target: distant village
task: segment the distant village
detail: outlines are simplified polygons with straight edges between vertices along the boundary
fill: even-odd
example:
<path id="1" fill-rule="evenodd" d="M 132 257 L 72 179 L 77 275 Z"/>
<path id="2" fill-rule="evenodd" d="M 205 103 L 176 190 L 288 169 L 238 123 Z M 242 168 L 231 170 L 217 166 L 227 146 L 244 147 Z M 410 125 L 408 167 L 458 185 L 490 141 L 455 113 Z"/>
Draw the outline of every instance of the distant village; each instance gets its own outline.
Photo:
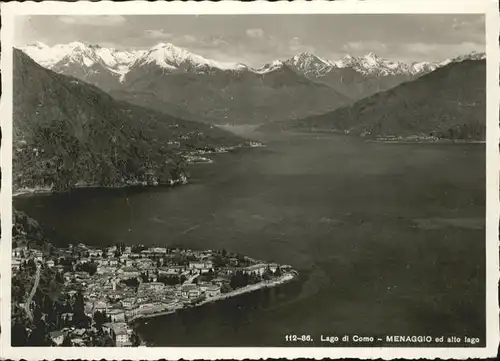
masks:
<path id="1" fill-rule="evenodd" d="M 162 247 L 130 246 L 122 244 L 100 248 L 89 247 L 83 244 L 71 245 L 67 248 L 56 248 L 49 244 L 48 248 L 25 245 L 18 245 L 12 249 L 13 313 L 18 321 L 13 327 L 13 345 L 17 337 L 18 343 L 45 344 L 56 346 L 137 346 L 141 343 L 133 328 L 134 320 L 168 314 L 180 309 L 193 307 L 266 287 L 270 287 L 292 280 L 298 273 L 289 266 L 262 262 L 242 255 L 229 253 L 224 250 L 195 251 L 186 249 Z"/>

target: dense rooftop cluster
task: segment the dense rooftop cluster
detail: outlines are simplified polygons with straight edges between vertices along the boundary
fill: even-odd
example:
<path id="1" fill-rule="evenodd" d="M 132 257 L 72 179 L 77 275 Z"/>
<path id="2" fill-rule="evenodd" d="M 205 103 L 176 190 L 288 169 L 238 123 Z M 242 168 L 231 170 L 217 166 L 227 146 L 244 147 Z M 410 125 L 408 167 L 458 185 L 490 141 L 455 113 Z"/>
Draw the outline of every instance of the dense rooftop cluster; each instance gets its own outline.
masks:
<path id="1" fill-rule="evenodd" d="M 71 245 L 66 248 L 55 248 L 49 242 L 41 245 L 19 242 L 12 250 L 13 292 L 13 344 L 40 345 L 105 346 L 132 346 L 140 343 L 130 324 L 137 319 L 165 314 L 272 285 L 293 278 L 295 271 L 289 266 L 261 262 L 239 254 L 211 250 L 197 251 L 179 248 L 135 246 L 120 244 L 101 248 L 89 247 L 83 244 Z"/>

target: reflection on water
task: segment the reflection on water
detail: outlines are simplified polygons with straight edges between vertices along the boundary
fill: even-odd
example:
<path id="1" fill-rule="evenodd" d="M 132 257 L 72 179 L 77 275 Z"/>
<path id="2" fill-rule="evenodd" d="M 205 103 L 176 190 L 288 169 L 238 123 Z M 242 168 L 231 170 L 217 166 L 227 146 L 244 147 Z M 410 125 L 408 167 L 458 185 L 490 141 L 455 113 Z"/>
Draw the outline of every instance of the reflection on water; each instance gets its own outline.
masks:
<path id="1" fill-rule="evenodd" d="M 190 166 L 190 184 L 175 188 L 144 188 L 109 190 L 79 190 L 66 195 L 15 198 L 15 205 L 45 225 L 52 237 L 62 243 L 81 242 L 92 244 L 115 243 L 174 244 L 197 249 L 218 248 L 292 266 L 300 272 L 299 280 L 278 288 L 262 291 L 156 319 L 140 326 L 141 336 L 154 345 L 223 345 L 238 346 L 281 345 L 284 333 L 309 333 L 314 335 L 338 333 L 375 334 L 385 333 L 402 334 L 459 334 L 484 339 L 485 331 L 485 241 L 484 229 L 485 203 L 485 146 L 462 144 L 395 144 L 367 143 L 360 139 L 328 135 L 253 135 L 268 144 L 265 148 L 243 149 L 214 157 L 214 163 Z"/>

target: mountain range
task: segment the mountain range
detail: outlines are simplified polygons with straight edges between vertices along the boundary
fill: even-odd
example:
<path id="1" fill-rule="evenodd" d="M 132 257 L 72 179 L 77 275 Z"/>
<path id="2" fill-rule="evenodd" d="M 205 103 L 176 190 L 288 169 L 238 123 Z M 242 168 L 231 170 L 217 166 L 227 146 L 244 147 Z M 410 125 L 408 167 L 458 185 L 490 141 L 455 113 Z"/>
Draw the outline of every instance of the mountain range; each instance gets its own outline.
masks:
<path id="1" fill-rule="evenodd" d="M 41 42 L 37 42 L 19 48 L 43 66 L 61 72 L 66 68 L 76 65 L 89 68 L 99 64 L 107 69 L 119 79 L 123 80 L 125 76 L 132 66 L 142 66 L 148 64 L 154 64 L 168 72 L 185 72 L 204 73 L 213 69 L 232 71 L 249 71 L 260 74 L 275 70 L 286 65 L 290 66 L 304 74 L 320 77 L 336 69 L 351 68 L 365 75 L 376 75 L 380 76 L 397 75 L 419 75 L 433 70 L 454 60 L 450 59 L 440 62 L 414 62 L 410 64 L 380 58 L 373 52 L 361 57 L 347 55 L 336 61 L 326 60 L 308 52 L 300 53 L 286 60 L 277 60 L 258 68 L 252 68 L 242 63 L 222 62 L 208 59 L 168 43 L 159 43 L 147 50 L 133 50 L 127 51 L 93 45 L 87 45 L 81 42 L 73 42 L 66 44 L 58 44 L 51 47 Z M 484 54 L 471 53 L 471 56 L 484 56 Z"/>
<path id="2" fill-rule="evenodd" d="M 286 122 L 277 122 L 263 126 L 263 128 L 278 130 L 289 129 L 305 131 L 330 131 L 369 137 L 386 137 L 393 138 L 408 137 L 419 139 L 451 139 L 484 140 L 486 132 L 486 63 L 484 59 L 472 60 L 469 56 L 460 61 L 451 62 L 444 66 L 413 81 L 401 84 L 391 89 L 360 100 L 350 106 L 340 108 L 328 113 L 299 120 Z"/>
<path id="3" fill-rule="evenodd" d="M 212 149 L 243 144 L 244 140 L 230 133 L 206 124 L 179 119 L 160 112 L 116 100 L 100 89 L 76 78 L 56 73 L 40 66 L 20 50 L 14 49 L 13 85 L 13 114 L 14 142 L 13 157 L 14 191 L 26 189 L 46 188 L 58 191 L 64 191 L 77 186 L 118 186 L 134 184 L 174 184 L 185 179 L 183 164 L 184 155 L 198 149 Z"/>
<path id="4" fill-rule="evenodd" d="M 215 124 L 228 123 L 257 124 L 279 120 L 296 119 L 324 113 L 352 103 L 357 100 L 417 78 L 453 61 L 453 59 L 440 63 L 416 63 L 408 64 L 381 59 L 372 53 L 362 57 L 347 56 L 335 62 L 325 60 L 310 53 L 302 53 L 284 61 L 278 60 L 258 68 L 253 68 L 241 63 L 223 63 L 208 59 L 167 43 L 160 43 L 147 50 L 125 51 L 75 42 L 51 47 L 41 43 L 31 44 L 21 49 L 40 64 L 56 72 L 76 77 L 108 91 L 115 97 L 138 105 L 152 108 L 183 119 L 200 120 Z M 485 54 L 471 54 L 470 57 L 483 57 Z"/>

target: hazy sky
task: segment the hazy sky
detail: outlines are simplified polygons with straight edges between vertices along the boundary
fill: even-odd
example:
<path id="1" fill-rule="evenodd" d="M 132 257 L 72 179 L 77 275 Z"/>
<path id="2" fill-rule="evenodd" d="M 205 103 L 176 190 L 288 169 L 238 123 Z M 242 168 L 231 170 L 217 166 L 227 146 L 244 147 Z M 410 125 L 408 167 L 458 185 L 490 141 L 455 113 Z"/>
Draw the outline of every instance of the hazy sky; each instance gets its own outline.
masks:
<path id="1" fill-rule="evenodd" d="M 206 57 L 221 61 L 238 61 L 253 66 L 259 66 L 275 59 L 285 59 L 299 52 L 308 51 L 333 61 L 347 54 L 357 56 L 372 52 L 389 59 L 409 61 L 437 61 L 472 51 L 485 51 L 485 27 L 483 15 L 425 15 L 375 14 L 371 15 L 160 15 L 118 16 L 40 16 L 20 17 L 16 19 L 15 36 L 15 46 L 22 46 L 35 41 L 40 41 L 50 45 L 75 41 L 119 48 L 147 48 L 159 42 L 169 42 Z"/>

